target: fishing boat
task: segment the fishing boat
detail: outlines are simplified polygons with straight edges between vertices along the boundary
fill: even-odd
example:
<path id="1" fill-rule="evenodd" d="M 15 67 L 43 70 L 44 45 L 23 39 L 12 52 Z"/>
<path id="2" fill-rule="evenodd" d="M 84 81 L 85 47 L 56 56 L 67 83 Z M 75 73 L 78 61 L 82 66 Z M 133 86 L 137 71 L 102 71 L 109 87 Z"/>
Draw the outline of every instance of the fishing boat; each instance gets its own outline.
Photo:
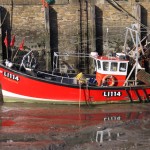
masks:
<path id="1" fill-rule="evenodd" d="M 57 61 L 61 55 L 70 57 L 76 54 L 62 53 L 54 53 L 55 61 L 53 69 L 51 72 L 42 71 L 34 69 L 34 63 L 25 61 L 33 54 L 32 50 L 27 53 L 23 58 L 19 68 L 15 67 L 15 64 L 5 59 L 0 65 L 0 80 L 2 92 L 3 100 L 5 102 L 48 102 L 54 104 L 80 104 L 78 105 L 86 104 L 91 105 L 111 103 L 148 102 L 150 101 L 150 74 L 145 70 L 144 65 L 140 64 L 139 60 L 144 56 L 144 52 L 143 47 L 140 40 L 138 31 L 131 28 L 127 28 L 125 40 L 124 49 L 122 52 L 109 54 L 104 56 L 99 56 L 97 52 L 92 52 L 89 54 L 80 54 L 81 56 L 88 57 L 93 60 L 95 71 L 93 74 L 86 74 L 82 72 L 74 73 L 64 73 L 55 71 L 56 67 L 60 65 Z M 130 33 L 132 38 L 134 47 L 128 51 L 126 50 L 127 36 Z"/>

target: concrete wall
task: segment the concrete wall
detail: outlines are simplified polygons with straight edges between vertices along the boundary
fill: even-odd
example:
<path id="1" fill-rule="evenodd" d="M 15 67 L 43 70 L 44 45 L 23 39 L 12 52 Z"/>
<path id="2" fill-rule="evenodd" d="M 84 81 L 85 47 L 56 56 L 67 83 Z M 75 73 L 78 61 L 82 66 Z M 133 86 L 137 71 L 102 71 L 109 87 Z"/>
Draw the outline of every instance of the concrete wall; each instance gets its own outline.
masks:
<path id="1" fill-rule="evenodd" d="M 72 0 L 56 0 L 56 3 L 52 5 L 45 9 L 42 7 L 41 0 L 0 0 L 1 11 L 2 25 L 2 42 L 5 36 L 5 31 L 7 30 L 10 39 L 12 34 L 16 35 L 15 51 L 19 45 L 23 38 L 25 38 L 25 48 L 33 49 L 38 51 L 38 55 L 43 66 L 48 70 L 50 67 L 51 60 L 50 59 L 54 52 L 79 52 L 88 53 L 96 50 L 100 54 L 108 50 L 109 46 L 114 52 L 122 49 L 125 33 L 125 27 L 130 26 L 131 24 L 136 22 L 136 6 L 137 4 L 135 0 L 121 1 L 117 1 L 117 5 L 113 1 L 99 0 L 90 0 L 86 1 Z M 138 1 L 141 6 L 141 13 L 142 11 L 141 20 L 144 25 L 150 27 L 150 5 L 149 0 Z M 3 58 L 6 58 L 5 47 L 3 43 Z M 143 29 L 144 31 L 149 29 Z M 10 54 L 12 51 L 10 48 Z"/>

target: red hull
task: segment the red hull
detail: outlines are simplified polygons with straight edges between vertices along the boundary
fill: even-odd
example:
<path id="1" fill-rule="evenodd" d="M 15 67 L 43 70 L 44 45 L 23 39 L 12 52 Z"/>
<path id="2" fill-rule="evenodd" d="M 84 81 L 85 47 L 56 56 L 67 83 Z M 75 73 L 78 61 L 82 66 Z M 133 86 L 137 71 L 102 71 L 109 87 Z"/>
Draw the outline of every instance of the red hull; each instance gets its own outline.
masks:
<path id="1" fill-rule="evenodd" d="M 60 83 L 55 81 L 53 81 L 31 76 L 26 74 L 20 73 L 7 68 L 4 66 L 0 66 L 0 80 L 2 89 L 3 99 L 5 101 L 20 101 L 27 102 L 34 101 L 58 103 L 71 103 L 82 104 L 91 103 L 89 104 L 111 103 L 139 101 L 144 101 L 149 100 L 150 94 L 150 86 L 143 86 L 121 87 L 105 87 L 91 86 L 85 87 L 87 86 L 82 86 L 81 88 L 76 84 L 72 85 Z"/>

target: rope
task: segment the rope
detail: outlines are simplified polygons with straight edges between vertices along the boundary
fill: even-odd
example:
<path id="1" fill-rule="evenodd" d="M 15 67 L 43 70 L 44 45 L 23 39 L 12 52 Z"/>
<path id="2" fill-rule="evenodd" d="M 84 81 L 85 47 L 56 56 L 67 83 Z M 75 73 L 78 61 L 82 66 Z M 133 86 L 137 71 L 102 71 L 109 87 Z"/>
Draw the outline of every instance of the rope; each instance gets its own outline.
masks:
<path id="1" fill-rule="evenodd" d="M 5 15 L 3 20 L 2 21 L 0 28 L 2 27 L 6 19 L 8 12 L 8 10 Z"/>
<path id="2" fill-rule="evenodd" d="M 145 29 L 149 29 L 149 28 L 145 26 L 145 25 L 140 22 L 138 21 L 140 20 L 138 20 L 127 11 L 122 8 L 116 1 L 112 0 L 107 0 L 111 2 L 109 3 L 112 3 L 120 10 L 126 15 L 130 16 L 132 18 L 137 22 Z"/>
<path id="3" fill-rule="evenodd" d="M 3 20 L 2 20 L 0 28 L 2 27 L 5 21 L 8 14 L 8 12 L 12 13 L 12 10 L 13 4 L 12 0 L 11 0 L 9 4 L 7 5 L 11 5 L 11 7 L 9 11 L 7 11 L 6 10 L 6 14 L 4 16 Z M 3 3 L 2 5 L 4 5 Z"/>
<path id="4" fill-rule="evenodd" d="M 81 101 L 81 84 L 79 84 L 79 107 L 80 109 Z"/>
<path id="5" fill-rule="evenodd" d="M 86 102 L 89 107 L 90 104 L 89 93 L 88 84 L 86 82 Z"/>

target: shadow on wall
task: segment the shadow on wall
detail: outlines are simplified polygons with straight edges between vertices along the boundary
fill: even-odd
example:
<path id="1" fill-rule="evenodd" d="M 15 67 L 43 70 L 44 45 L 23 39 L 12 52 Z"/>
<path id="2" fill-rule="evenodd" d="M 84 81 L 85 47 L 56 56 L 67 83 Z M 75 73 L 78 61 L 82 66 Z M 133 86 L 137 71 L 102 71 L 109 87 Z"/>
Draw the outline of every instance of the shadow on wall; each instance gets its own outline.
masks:
<path id="1" fill-rule="evenodd" d="M 11 57 L 11 50 L 8 46 L 8 50 L 6 47 L 4 43 L 4 40 L 6 36 L 6 31 L 7 33 L 8 41 L 10 44 L 11 34 L 11 30 L 12 30 L 10 18 L 11 16 L 9 12 L 3 7 L 0 7 L 1 18 L 1 22 L 2 36 L 2 59 L 7 59 L 7 57 L 10 61 Z"/>
<path id="2" fill-rule="evenodd" d="M 50 31 L 50 42 L 51 56 L 51 63 L 52 65 L 53 61 L 54 52 L 58 52 L 58 26 L 57 17 L 57 13 L 51 6 L 49 9 L 49 17 Z"/>
<path id="3" fill-rule="evenodd" d="M 141 8 L 141 17 L 142 15 L 141 20 L 142 25 L 146 26 L 147 28 L 147 21 L 148 17 L 147 19 L 148 16 L 147 11 L 142 5 Z M 143 39 L 147 34 L 147 29 L 142 27 L 141 25 L 141 39 Z M 145 45 L 146 44 L 145 41 L 146 43 L 145 39 L 142 43 L 142 45 Z M 149 40 L 150 42 L 150 39 Z"/>
<path id="4" fill-rule="evenodd" d="M 100 56 L 101 54 L 102 56 L 103 50 L 103 37 L 102 39 L 103 35 L 103 22 L 102 17 L 103 19 L 103 14 L 102 10 L 100 10 L 96 5 L 95 10 L 95 20 L 96 34 L 96 50 Z"/>

